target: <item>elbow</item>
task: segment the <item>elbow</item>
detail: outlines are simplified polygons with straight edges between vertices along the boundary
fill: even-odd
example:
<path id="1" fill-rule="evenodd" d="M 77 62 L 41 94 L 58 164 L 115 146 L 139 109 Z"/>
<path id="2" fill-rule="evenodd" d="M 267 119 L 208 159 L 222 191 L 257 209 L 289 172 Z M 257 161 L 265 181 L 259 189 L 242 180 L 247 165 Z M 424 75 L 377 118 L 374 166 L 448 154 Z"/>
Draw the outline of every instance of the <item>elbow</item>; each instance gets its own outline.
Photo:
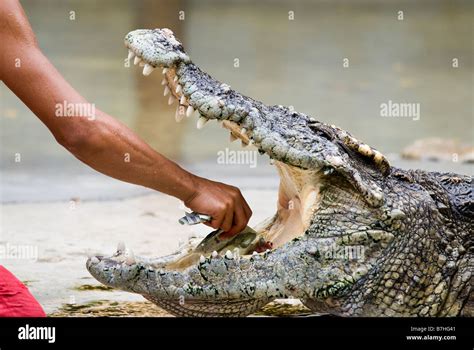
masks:
<path id="1" fill-rule="evenodd" d="M 71 153 L 75 155 L 79 155 L 87 146 L 87 142 L 86 137 L 83 133 L 73 132 L 71 133 L 62 133 L 54 135 L 57 142 Z"/>
<path id="2" fill-rule="evenodd" d="M 96 129 L 76 127 L 73 129 L 65 130 L 54 135 L 57 142 L 75 156 L 80 159 L 84 158 L 88 155 L 96 152 L 103 148 L 102 142 L 102 138 L 100 135 L 100 131 Z"/>
<path id="3" fill-rule="evenodd" d="M 55 138 L 58 143 L 79 159 L 84 160 L 96 154 L 106 151 L 113 133 L 108 124 L 96 120 L 94 123 L 84 118 L 80 118 L 69 124 L 64 126 L 55 132 L 53 132 Z"/>

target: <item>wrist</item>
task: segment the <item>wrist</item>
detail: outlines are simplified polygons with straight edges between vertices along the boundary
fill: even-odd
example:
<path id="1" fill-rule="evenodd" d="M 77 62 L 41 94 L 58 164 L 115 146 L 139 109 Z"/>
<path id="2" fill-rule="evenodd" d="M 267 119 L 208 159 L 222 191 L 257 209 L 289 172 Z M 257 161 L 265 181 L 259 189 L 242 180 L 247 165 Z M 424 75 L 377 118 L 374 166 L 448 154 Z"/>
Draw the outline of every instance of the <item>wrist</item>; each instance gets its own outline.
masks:
<path id="1" fill-rule="evenodd" d="M 188 172 L 183 170 L 184 173 L 180 180 L 178 184 L 178 190 L 175 197 L 183 201 L 185 205 L 193 200 L 197 195 L 199 191 L 198 190 L 200 186 L 200 179 L 199 177 Z"/>

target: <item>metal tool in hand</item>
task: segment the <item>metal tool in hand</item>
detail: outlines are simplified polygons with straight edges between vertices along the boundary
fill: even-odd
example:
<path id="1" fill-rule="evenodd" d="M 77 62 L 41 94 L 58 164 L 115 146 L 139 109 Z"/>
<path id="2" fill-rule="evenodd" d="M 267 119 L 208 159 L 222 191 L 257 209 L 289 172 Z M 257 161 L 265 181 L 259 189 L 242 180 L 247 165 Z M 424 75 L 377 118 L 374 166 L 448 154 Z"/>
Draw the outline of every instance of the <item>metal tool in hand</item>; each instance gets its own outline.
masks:
<path id="1" fill-rule="evenodd" d="M 230 249 L 234 248 L 238 248 L 241 254 L 245 254 L 256 249 L 252 247 L 258 247 L 265 243 L 264 238 L 251 228 L 248 226 L 237 235 L 230 237 L 220 238 L 223 231 L 222 229 L 215 230 L 208 234 L 199 244 L 195 249 L 195 252 L 206 253 L 210 253 L 213 251 L 220 251 L 226 247 Z M 205 222 L 211 221 L 212 217 L 208 215 L 194 212 L 186 213 L 185 216 L 179 219 L 179 223 L 183 225 L 193 225 Z"/>
<path id="2" fill-rule="evenodd" d="M 195 212 L 190 212 L 192 213 L 186 213 L 184 217 L 183 217 L 178 220 L 180 224 L 185 225 L 194 225 L 205 222 L 208 222 L 212 220 L 212 217 L 208 215 Z"/>

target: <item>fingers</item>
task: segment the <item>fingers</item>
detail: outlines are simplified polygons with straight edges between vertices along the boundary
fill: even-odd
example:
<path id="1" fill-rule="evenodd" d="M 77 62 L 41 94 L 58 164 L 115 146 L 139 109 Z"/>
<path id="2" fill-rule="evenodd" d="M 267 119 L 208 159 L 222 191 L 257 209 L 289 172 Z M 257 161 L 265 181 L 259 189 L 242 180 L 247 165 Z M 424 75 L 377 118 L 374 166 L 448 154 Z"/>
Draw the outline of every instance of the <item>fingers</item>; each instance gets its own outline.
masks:
<path id="1" fill-rule="evenodd" d="M 238 206 L 240 207 L 236 207 L 233 217 L 233 223 L 232 227 L 223 234 L 222 237 L 227 238 L 232 236 L 244 230 L 247 225 L 249 216 L 248 218 L 243 206 Z"/>
<path id="2" fill-rule="evenodd" d="M 237 205 L 243 209 L 247 223 L 250 218 L 252 214 L 252 212 L 248 204 L 244 198 L 241 192 L 236 187 L 236 189 L 238 193 L 238 201 Z"/>
<path id="3" fill-rule="evenodd" d="M 252 214 L 252 212 L 250 208 L 240 192 L 237 189 L 238 193 L 238 197 L 237 202 L 234 208 L 233 223 L 232 227 L 228 230 L 221 236 L 226 237 L 230 237 L 240 232 L 245 229 Z"/>
<path id="4" fill-rule="evenodd" d="M 247 221 L 248 223 L 248 221 L 252 215 L 253 214 L 252 211 L 245 200 L 244 199 L 244 204 L 243 209 L 245 213 Z"/>
<path id="5" fill-rule="evenodd" d="M 224 220 L 224 216 L 222 212 L 219 212 L 219 213 L 212 216 L 212 221 L 205 223 L 209 226 L 214 227 L 212 228 L 217 229 L 221 228 L 223 220 Z"/>
<path id="6" fill-rule="evenodd" d="M 245 224 L 244 228 L 247 225 L 249 220 L 252 215 L 252 211 L 242 195 L 239 190 L 239 193 L 241 201 L 239 208 L 241 208 L 243 212 L 242 215 L 244 222 L 245 220 Z"/>
<path id="7" fill-rule="evenodd" d="M 229 230 L 232 226 L 233 220 L 233 210 L 234 206 L 233 201 L 227 198 L 223 198 L 217 203 L 215 209 L 214 207 L 215 214 L 212 215 L 212 220 L 210 223 L 211 226 L 216 229 L 221 229 L 225 231 Z"/>
<path id="8" fill-rule="evenodd" d="M 201 192 L 190 201 L 188 202 L 188 206 L 193 210 L 201 213 L 205 213 L 211 216 L 213 219 L 205 224 L 216 229 L 221 229 L 225 232 L 223 237 L 230 237 L 242 231 L 246 226 L 252 214 L 251 210 L 238 188 L 224 184 L 207 181 L 201 188 Z"/>
<path id="9" fill-rule="evenodd" d="M 220 227 L 222 230 L 227 231 L 231 229 L 234 221 L 234 203 L 227 203 L 226 206 L 226 211 L 224 219 Z"/>

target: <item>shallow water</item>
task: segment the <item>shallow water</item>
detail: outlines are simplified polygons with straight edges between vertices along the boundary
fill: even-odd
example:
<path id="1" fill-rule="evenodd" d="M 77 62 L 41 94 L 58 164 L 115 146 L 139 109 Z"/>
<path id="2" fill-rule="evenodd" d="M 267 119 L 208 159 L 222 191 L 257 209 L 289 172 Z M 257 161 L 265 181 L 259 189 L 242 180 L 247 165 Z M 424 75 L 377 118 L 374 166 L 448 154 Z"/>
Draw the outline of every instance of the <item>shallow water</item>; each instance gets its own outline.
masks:
<path id="1" fill-rule="evenodd" d="M 157 72 L 145 78 L 136 67 L 124 68 L 125 49 L 121 40 L 128 31 L 141 27 L 170 27 L 184 43 L 193 60 L 205 70 L 243 93 L 268 103 L 290 105 L 323 121 L 343 127 L 359 138 L 387 154 L 396 153 L 415 139 L 432 136 L 455 138 L 470 142 L 474 139 L 472 65 L 472 22 L 474 12 L 472 2 L 422 2 L 416 6 L 392 1 L 380 6 L 370 1 L 354 4 L 342 1 L 335 3 L 300 1 L 259 2 L 177 1 L 36 1 L 22 1 L 44 52 L 71 84 L 95 105 L 124 122 L 160 152 L 205 174 L 208 167 L 199 164 L 211 164 L 213 178 L 225 179 L 230 170 L 217 164 L 217 153 L 225 148 L 238 149 L 237 145 L 228 145 L 228 134 L 212 123 L 199 132 L 195 127 L 195 120 L 187 119 L 181 126 L 174 123 L 174 108 L 167 106 L 160 84 L 161 76 Z M 0 121 L 1 191 L 2 201 L 47 200 L 77 196 L 105 198 L 143 193 L 144 190 L 97 175 L 56 144 L 48 131 L 2 83 Z M 380 116 L 380 105 L 389 101 L 419 103 L 421 118 L 385 118 Z M 265 157 L 260 157 L 256 170 L 245 166 L 231 168 L 230 178 L 239 178 L 251 173 L 266 180 L 269 173 Z M 458 164 L 420 165 L 443 170 L 458 169 Z M 404 10 L 404 21 L 397 20 L 397 12 Z M 452 68 L 452 58 L 458 58 L 459 68 Z M 178 20 L 179 10 L 184 11 L 185 21 Z M 294 11 L 294 20 L 288 20 L 288 11 Z M 21 154 L 21 163 L 15 163 L 15 154 Z M 349 59 L 349 67 L 343 68 L 344 57 Z M 75 11 L 75 21 L 70 20 L 70 11 Z M 466 167 L 464 173 L 472 173 L 472 168 Z"/>

